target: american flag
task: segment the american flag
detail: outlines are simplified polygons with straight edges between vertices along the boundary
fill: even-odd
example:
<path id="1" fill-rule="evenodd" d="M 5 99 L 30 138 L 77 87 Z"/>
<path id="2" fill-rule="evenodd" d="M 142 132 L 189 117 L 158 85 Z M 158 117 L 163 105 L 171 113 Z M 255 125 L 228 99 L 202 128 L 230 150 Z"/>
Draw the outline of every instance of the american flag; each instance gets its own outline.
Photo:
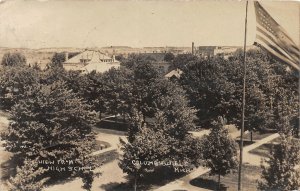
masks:
<path id="1" fill-rule="evenodd" d="M 300 71 L 300 54 L 298 46 L 294 42 L 284 29 L 279 25 L 261 5 L 255 0 L 254 4 L 256 16 L 256 37 L 255 44 L 263 48 L 276 57 L 286 63 L 293 68 Z"/>

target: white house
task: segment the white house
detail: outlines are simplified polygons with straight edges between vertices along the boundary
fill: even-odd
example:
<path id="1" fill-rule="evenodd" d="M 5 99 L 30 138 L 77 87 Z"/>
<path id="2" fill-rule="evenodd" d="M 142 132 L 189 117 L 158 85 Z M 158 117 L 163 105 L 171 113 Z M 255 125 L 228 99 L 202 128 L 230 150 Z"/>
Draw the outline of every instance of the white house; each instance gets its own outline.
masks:
<path id="1" fill-rule="evenodd" d="M 67 70 L 75 70 L 80 71 L 84 73 L 88 73 L 94 71 L 102 73 L 114 67 L 115 68 L 119 68 L 120 66 L 120 62 L 116 60 L 114 56 L 110 57 L 99 51 L 93 50 L 87 50 L 69 59 L 67 55 L 66 56 L 66 60 L 63 64 L 63 67 Z"/>

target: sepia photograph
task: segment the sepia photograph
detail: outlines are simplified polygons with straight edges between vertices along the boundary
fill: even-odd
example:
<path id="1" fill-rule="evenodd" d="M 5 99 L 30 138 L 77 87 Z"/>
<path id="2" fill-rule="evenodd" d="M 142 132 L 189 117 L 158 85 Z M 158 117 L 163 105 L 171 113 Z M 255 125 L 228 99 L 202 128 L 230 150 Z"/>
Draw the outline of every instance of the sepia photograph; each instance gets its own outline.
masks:
<path id="1" fill-rule="evenodd" d="M 300 191 L 300 1 L 262 0 L 258 1 L 246 0 L 0 0 L 0 191 Z"/>

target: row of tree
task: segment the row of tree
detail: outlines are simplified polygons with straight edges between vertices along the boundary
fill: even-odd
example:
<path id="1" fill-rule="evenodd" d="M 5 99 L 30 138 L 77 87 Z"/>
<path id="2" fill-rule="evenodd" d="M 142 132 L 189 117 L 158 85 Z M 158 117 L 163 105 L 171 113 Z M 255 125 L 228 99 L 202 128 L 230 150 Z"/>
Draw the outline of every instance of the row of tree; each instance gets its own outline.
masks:
<path id="1" fill-rule="evenodd" d="M 280 137 L 279 146 L 274 146 L 271 151 L 271 158 L 266 162 L 273 165 L 263 165 L 263 172 L 262 176 L 263 180 L 259 185 L 259 189 L 265 190 L 281 189 L 285 190 L 298 188 L 300 184 L 299 171 L 295 170 L 300 161 L 299 148 L 294 140 L 292 135 L 299 135 L 299 123 L 297 123 L 299 115 L 298 88 L 298 75 L 268 55 L 258 50 L 252 50 L 247 52 L 247 90 L 246 98 L 247 102 L 246 113 L 246 127 L 251 133 L 251 142 L 252 140 L 252 131 L 258 131 L 262 132 L 269 131 L 280 133 Z M 185 90 L 188 100 L 188 106 L 195 109 L 198 119 L 197 124 L 203 127 L 209 127 L 211 133 L 201 141 L 197 142 L 197 153 L 190 151 L 192 157 L 197 157 L 198 161 L 186 160 L 191 164 L 197 166 L 204 160 L 203 164 L 211 168 L 211 174 L 225 175 L 236 167 L 236 147 L 233 141 L 228 137 L 228 133 L 224 128 L 224 121 L 214 122 L 220 115 L 229 120 L 229 124 L 236 124 L 239 128 L 241 115 L 242 79 L 242 53 L 238 50 L 235 55 L 227 60 L 220 58 L 211 58 L 207 60 L 200 59 L 191 55 L 179 55 L 172 59 L 172 67 L 183 69 L 183 74 L 177 82 Z M 150 130 L 146 130 L 148 124 L 142 127 L 143 123 L 139 123 L 142 134 L 137 131 L 138 139 L 132 141 L 124 146 L 124 157 L 119 166 L 126 172 L 134 176 L 135 183 L 138 177 L 149 171 L 149 166 L 137 165 L 129 164 L 133 160 L 158 160 L 162 158 L 170 159 L 166 153 L 168 147 L 162 147 L 159 143 L 168 144 L 172 143 L 172 135 L 167 134 L 167 138 L 161 139 L 161 130 L 166 129 L 166 121 L 162 120 L 163 124 L 157 130 L 154 125 L 155 134 Z M 125 63 L 129 68 L 133 68 L 141 61 L 145 63 L 152 61 L 146 58 L 136 57 L 130 58 L 130 61 Z M 161 115 L 155 115 L 156 125 L 161 124 Z M 152 155 L 155 150 L 164 155 L 156 157 Z M 288 114 L 281 112 L 283 106 L 289 110 Z M 187 157 L 180 151 L 176 157 L 181 156 Z M 286 123 L 276 120 L 285 118 Z M 141 149 L 134 149 L 139 145 Z M 192 143 L 194 141 L 190 140 L 188 142 Z M 275 179 L 273 173 L 276 172 Z M 147 146 L 149 142 L 151 146 Z"/>
<path id="2" fill-rule="evenodd" d="M 197 109 L 198 124 L 203 127 L 215 120 L 217 116 L 224 116 L 230 124 L 235 124 L 239 127 L 240 126 L 243 84 L 243 76 L 242 55 L 238 50 L 235 55 L 227 60 L 218 57 L 203 60 L 194 58 L 181 66 L 183 73 L 179 82 L 186 91 L 192 107 Z M 246 94 L 246 109 L 245 113 L 246 121 L 245 126 L 247 130 L 264 132 L 265 131 L 276 130 L 275 123 L 278 117 L 277 112 L 279 103 L 285 99 L 289 99 L 289 106 L 292 107 L 291 117 L 294 122 L 294 134 L 298 134 L 299 130 L 298 125 L 296 122 L 299 115 L 299 105 L 298 98 L 299 94 L 298 87 L 298 80 L 299 76 L 291 71 L 286 71 L 285 65 L 278 62 L 268 55 L 258 50 L 248 50 L 247 55 Z"/>
<path id="3" fill-rule="evenodd" d="M 46 182 L 68 177 L 81 177 L 83 181 L 83 188 L 90 190 L 94 176 L 93 169 L 100 165 L 96 163 L 96 159 L 90 156 L 92 148 L 96 145 L 94 133 L 92 131 L 92 125 L 95 121 L 95 113 L 91 108 L 76 92 L 74 88 L 73 78 L 80 76 L 75 72 L 65 72 L 63 68 L 51 66 L 44 70 L 36 66 L 32 67 L 20 62 L 16 63 L 15 59 L 20 57 L 10 53 L 8 56 L 4 56 L 0 73 L 0 92 L 1 108 L 10 111 L 10 123 L 7 130 L 1 133 L 1 139 L 5 141 L 4 146 L 6 150 L 14 153 L 12 162 L 16 162 L 17 168 L 11 173 L 10 190 L 18 191 L 41 190 Z M 84 169 L 79 171 L 69 171 L 67 162 L 58 163 L 58 161 L 72 161 L 74 167 Z M 52 163 L 54 170 L 50 168 Z M 60 171 L 57 168 L 65 170 Z"/>
<path id="4" fill-rule="evenodd" d="M 18 164 L 24 168 L 34 168 L 41 172 L 35 162 L 41 160 L 53 160 L 82 158 L 80 166 L 91 165 L 94 169 L 97 165 L 91 158 L 87 157 L 93 145 L 94 137 L 91 131 L 91 126 L 94 120 L 93 112 L 104 114 L 123 115 L 128 125 L 128 143 L 123 143 L 124 154 L 119 166 L 126 172 L 141 175 L 142 173 L 137 173 L 136 168 L 130 165 L 133 159 L 142 160 L 176 161 L 190 165 L 198 166 L 202 159 L 200 151 L 200 141 L 192 137 L 187 131 L 195 129 L 195 110 L 190 107 L 185 92 L 179 84 L 166 79 L 148 62 L 136 60 L 131 62 L 131 67 L 126 67 L 119 70 L 112 69 L 105 73 L 101 74 L 93 72 L 82 76 L 77 72 L 68 72 L 54 63 L 43 71 L 36 67 L 18 66 L 6 66 L 2 68 L 1 89 L 1 101 L 5 109 L 10 110 L 12 123 L 2 137 L 6 141 L 5 146 L 8 151 L 14 152 L 16 157 L 25 159 Z M 36 177 L 29 179 L 25 186 L 30 185 L 42 188 L 40 184 L 33 184 L 33 182 L 44 182 L 43 177 L 58 177 L 57 173 L 43 171 L 42 175 L 36 172 Z M 12 181 L 17 189 L 26 190 L 21 183 L 15 180 L 26 179 L 26 174 L 18 173 Z M 83 177 L 86 189 L 90 188 L 93 175 L 86 172 L 78 175 Z M 139 172 L 146 170 L 144 167 L 140 167 Z M 64 174 L 65 177 L 72 174 Z"/>
<path id="5" fill-rule="evenodd" d="M 164 78 L 151 64 L 152 60 L 135 55 L 123 60 L 121 69 L 112 69 L 102 74 L 94 72 L 83 75 L 75 71 L 65 71 L 60 63 L 53 62 L 43 71 L 36 66 L 28 67 L 21 61 L 7 62 L 23 56 L 6 56 L 2 63 L 0 82 L 0 99 L 2 107 L 11 111 L 13 122 L 2 136 L 6 143 L 6 149 L 25 159 L 19 163 L 22 168 L 37 172 L 33 178 L 20 171 L 12 181 L 16 190 L 26 190 L 28 185 L 34 185 L 40 189 L 45 177 L 58 176 L 52 172 L 43 172 L 35 162 L 29 162 L 47 159 L 81 159 L 79 166 L 91 166 L 95 168 L 99 165 L 88 155 L 95 142 L 91 127 L 96 119 L 94 113 L 98 113 L 101 119 L 103 115 L 121 115 L 128 126 L 128 142 L 122 142 L 123 148 L 123 154 L 119 164 L 123 171 L 131 175 L 136 182 L 139 177 L 156 169 L 156 166 L 134 165 L 131 161 L 159 161 L 163 162 L 176 161 L 195 167 L 204 164 L 212 169 L 211 174 L 225 175 L 236 168 L 236 145 L 229 137 L 228 132 L 224 127 L 226 118 L 229 123 L 239 125 L 242 88 L 242 80 L 241 55 L 238 51 L 235 56 L 227 60 L 220 58 L 212 58 L 208 60 L 203 60 L 191 55 L 179 55 L 175 57 L 167 57 L 173 68 L 180 68 L 184 73 L 178 81 L 170 81 Z M 297 100 L 297 77 L 285 71 L 283 67 L 274 60 L 261 52 L 249 51 L 248 56 L 246 126 L 250 130 L 282 129 L 282 124 L 273 120 L 283 116 L 295 119 L 298 115 L 299 107 Z M 201 140 L 193 138 L 187 131 L 196 129 L 198 125 L 211 128 L 211 133 Z M 84 188 L 90 189 L 94 175 L 91 170 L 72 175 L 82 177 L 84 182 Z M 279 105 L 284 102 L 288 105 L 289 111 L 288 115 L 281 114 Z M 17 181 L 22 179 L 28 180 L 24 186 Z M 266 174 L 270 173 L 266 167 Z"/>

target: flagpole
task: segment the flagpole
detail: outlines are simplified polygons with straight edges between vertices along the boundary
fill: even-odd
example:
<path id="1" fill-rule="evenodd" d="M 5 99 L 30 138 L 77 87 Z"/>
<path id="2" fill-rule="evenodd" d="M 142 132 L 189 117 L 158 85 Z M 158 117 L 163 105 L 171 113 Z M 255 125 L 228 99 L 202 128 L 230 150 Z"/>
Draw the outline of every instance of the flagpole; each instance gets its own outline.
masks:
<path id="1" fill-rule="evenodd" d="M 240 140 L 240 159 L 239 163 L 238 182 L 238 191 L 242 191 L 242 182 L 241 178 L 242 172 L 243 154 L 243 135 L 244 131 L 245 115 L 245 107 L 246 101 L 245 101 L 246 83 L 246 49 L 247 31 L 247 21 L 248 5 L 248 1 L 246 1 L 246 9 L 245 26 L 244 43 L 244 47 L 243 66 L 243 87 L 242 106 L 242 122 Z"/>

